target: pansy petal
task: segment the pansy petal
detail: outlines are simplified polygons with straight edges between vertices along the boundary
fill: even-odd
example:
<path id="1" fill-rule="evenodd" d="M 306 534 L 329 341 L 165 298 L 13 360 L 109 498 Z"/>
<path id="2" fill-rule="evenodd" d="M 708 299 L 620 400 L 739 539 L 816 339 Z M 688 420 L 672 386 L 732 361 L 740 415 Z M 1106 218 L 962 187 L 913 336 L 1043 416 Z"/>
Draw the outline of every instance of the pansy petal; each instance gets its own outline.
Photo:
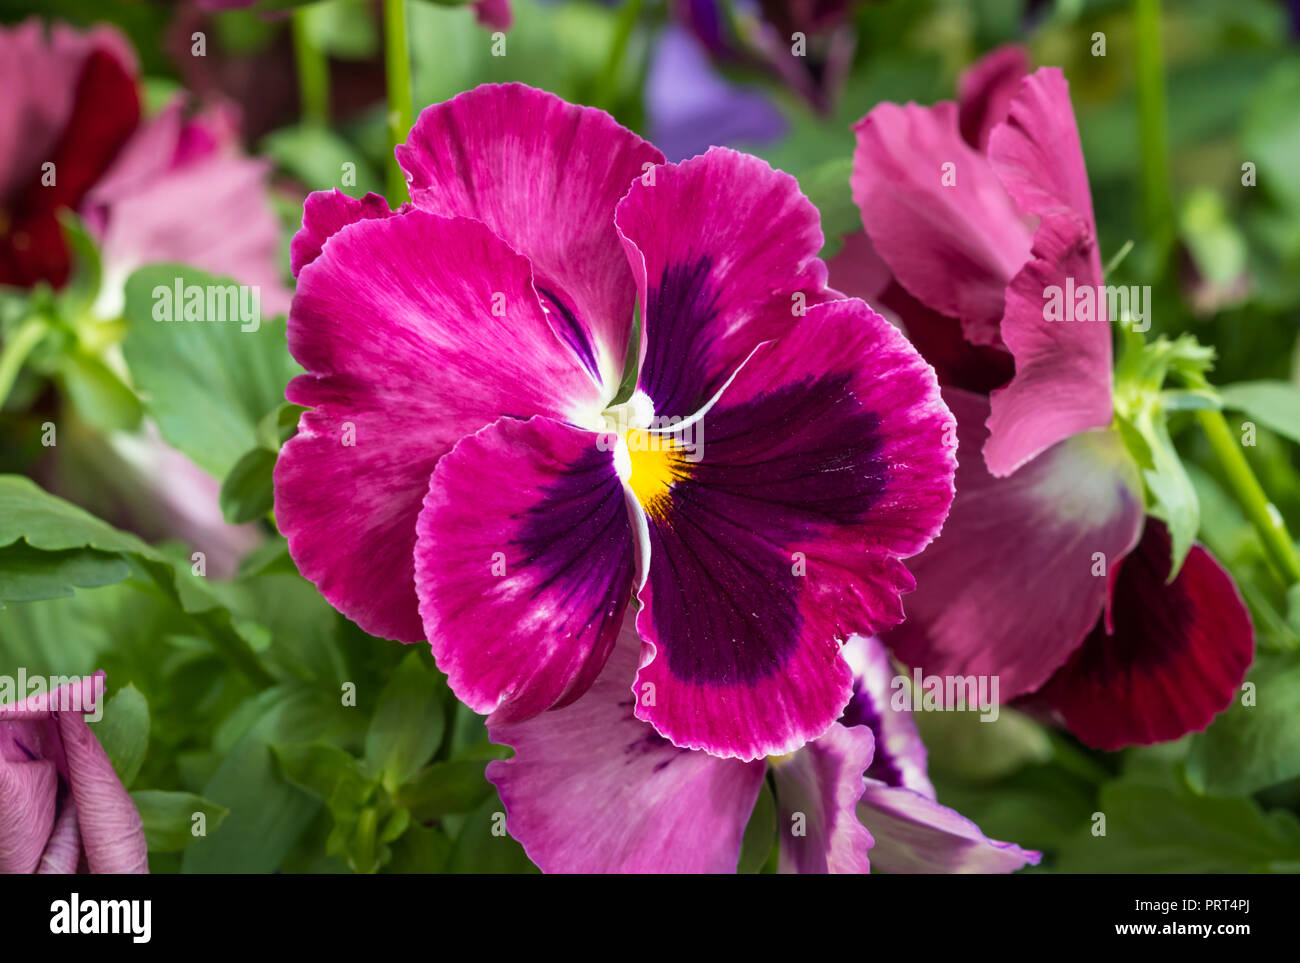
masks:
<path id="1" fill-rule="evenodd" d="M 1015 360 L 1015 375 L 1007 385 L 991 393 L 990 435 L 983 452 L 989 471 L 996 476 L 1006 476 L 1047 448 L 1080 432 L 1108 426 L 1113 418 L 1111 333 L 1107 321 L 1106 297 L 1097 297 L 1100 274 L 1092 272 L 1097 250 L 1092 233 L 1080 218 L 1068 214 L 1045 217 L 1035 235 L 1034 257 L 1009 285 L 1001 335 Z M 1086 291 L 1095 306 L 1090 316 L 1075 318 L 1075 305 L 1065 302 L 1077 291 Z M 1049 320 L 1048 306 L 1055 295 L 1063 315 Z"/>
<path id="2" fill-rule="evenodd" d="M 855 632 L 870 633 L 903 618 L 899 596 L 914 584 L 899 560 L 920 551 L 938 529 L 952 497 L 954 424 L 938 393 L 933 374 L 897 330 L 857 300 L 840 300 L 815 307 L 786 338 L 760 346 L 694 430 L 694 455 L 685 432 L 669 436 L 677 450 L 636 453 L 629 482 L 648 516 L 651 554 L 638 625 L 647 644 L 637 686 L 653 685 L 654 701 L 641 700 L 636 712 L 676 744 L 746 759 L 789 752 L 822 732 L 838 717 L 850 695 L 850 675 L 836 642 Z"/>
<path id="3" fill-rule="evenodd" d="M 143 264 L 187 263 L 217 276 L 231 278 L 258 289 L 261 309 L 266 318 L 288 311 L 290 296 L 280 274 L 281 229 L 268 192 L 269 163 L 240 154 L 233 132 L 196 150 L 191 144 L 194 128 L 200 121 L 181 120 L 181 105 L 178 101 L 134 135 L 147 146 L 134 150 L 129 142 L 105 182 L 86 199 L 95 209 L 106 286 L 119 297 L 128 275 Z M 97 310 L 109 317 L 122 307 L 101 297 Z M 154 127 L 163 129 L 161 138 L 153 134 Z"/>
<path id="4" fill-rule="evenodd" d="M 47 842 L 37 870 L 38 874 L 57 874 L 64 875 L 77 873 L 81 860 L 82 853 L 80 833 L 75 800 L 69 796 L 64 802 Z"/>
<path id="5" fill-rule="evenodd" d="M 990 52 L 962 73 L 958 83 L 959 105 L 959 125 L 963 139 L 977 150 L 985 151 L 991 131 L 1006 118 L 1013 98 L 1020 86 L 1020 81 L 1029 71 L 1029 61 L 1027 51 L 1019 45 L 1010 44 Z"/>
<path id="6" fill-rule="evenodd" d="M 1039 694 L 1059 711 L 1069 729 L 1083 741 L 1097 748 L 1111 750 L 1130 745 L 1166 742 L 1205 728 L 1236 696 L 1254 655 L 1254 633 L 1250 616 L 1232 579 L 1205 548 L 1194 544 L 1174 582 L 1166 584 L 1172 559 L 1169 533 L 1161 521 L 1149 519 L 1139 547 L 1121 561 L 1113 576 L 1113 595 L 1109 612 L 1110 631 L 1102 621 Z"/>
<path id="7" fill-rule="evenodd" d="M 989 163 L 1024 215 L 1043 217 L 1059 214 L 1071 214 L 1085 221 L 1095 236 L 1096 232 L 1089 183 L 1067 83 L 1060 68 L 1041 68 L 1021 80 L 1005 121 L 992 131 L 988 145 Z M 1101 276 L 1099 255 L 1094 253 L 1096 258 L 1094 276 Z"/>
<path id="8" fill-rule="evenodd" d="M 0 758 L 0 874 L 28 874 L 36 869 L 55 820 L 58 776 L 54 762 L 47 759 L 12 761 Z"/>
<path id="9" fill-rule="evenodd" d="M 987 838 L 975 823 L 929 797 L 905 788 L 894 788 L 869 778 L 857 809 L 859 818 L 876 840 L 871 856 L 874 869 L 886 873 L 969 873 L 988 874 L 1013 872 L 1027 865 L 1038 865 L 1041 853 L 1024 849 L 1013 843 L 1001 842 Z"/>
<path id="10" fill-rule="evenodd" d="M 854 197 L 873 245 L 904 287 L 930 309 L 960 320 L 967 339 L 979 345 L 998 345 L 1006 285 L 1030 256 L 1031 232 L 984 156 L 965 144 L 958 129 L 956 104 L 945 102 L 928 107 L 882 103 L 855 125 L 857 140 L 851 184 Z"/>
<path id="11" fill-rule="evenodd" d="M 1109 430 L 1087 432 L 1052 447 L 1005 480 L 989 475 L 980 451 L 987 437 L 988 400 L 954 388 L 943 393 L 957 417 L 959 442 L 956 497 L 940 537 L 909 565 L 919 587 L 907 600 L 907 621 L 887 633 L 884 641 L 899 658 L 929 674 L 999 676 L 1000 697 L 1004 702 L 1037 688 L 1065 661 L 1100 617 L 1106 594 L 1105 572 L 1138 542 L 1144 506 L 1137 470 L 1117 434 Z"/>
<path id="12" fill-rule="evenodd" d="M 397 211 L 390 210 L 387 201 L 381 195 L 371 192 L 360 198 L 352 198 L 335 187 L 330 191 L 318 191 L 310 193 L 304 202 L 301 228 L 294 236 L 291 243 L 291 268 L 295 277 L 320 255 L 326 242 L 339 231 L 350 224 L 363 219 L 383 219 L 405 211 L 410 205 L 404 205 Z"/>
<path id="13" fill-rule="evenodd" d="M 523 422 L 505 418 L 461 441 L 435 468 L 417 525 L 416 584 L 426 633 L 438 664 L 456 695 L 473 709 L 505 723 L 524 719 L 580 696 L 599 673 L 616 638 L 631 593 L 634 567 L 633 539 L 624 490 L 614 466 L 611 438 L 544 418 Z"/>
<path id="14" fill-rule="evenodd" d="M 839 295 L 826 288 L 827 268 L 816 256 L 823 242 L 818 211 L 801 193 L 795 179 L 757 158 L 724 148 L 716 148 L 678 164 L 659 167 L 632 185 L 615 218 L 638 284 L 643 325 L 639 387 L 652 401 L 657 416 L 686 418 L 701 410 L 760 342 L 783 336 L 798 324 L 804 309 Z"/>
<path id="15" fill-rule="evenodd" d="M 593 375 L 600 376 L 611 398 L 620 381 L 633 315 L 635 288 L 619 246 L 613 220 L 616 204 L 647 166 L 662 162 L 662 154 L 601 110 L 569 104 L 550 93 L 519 84 L 484 85 L 424 110 L 396 155 L 408 179 L 412 201 L 418 208 L 438 214 L 478 218 L 532 263 L 537 291 L 547 305 L 557 333 L 573 348 Z"/>
<path id="16" fill-rule="evenodd" d="M 107 755 L 80 712 L 61 712 L 55 714 L 60 738 L 67 761 L 72 796 L 77 806 L 79 827 L 89 869 L 94 874 L 148 873 L 146 842 L 140 813 L 118 777 Z"/>
<path id="17" fill-rule="evenodd" d="M 628 872 L 735 873 L 743 834 L 763 783 L 766 764 L 724 759 L 675 747 L 632 714 L 635 697 L 632 687 L 640 644 L 629 612 L 617 644 L 599 678 L 582 698 L 569 706 L 511 726 L 489 722 L 492 740 L 514 748 L 514 758 L 488 763 L 487 778 L 496 785 L 507 814 L 507 830 L 545 872 L 593 873 Z"/>
<path id="18" fill-rule="evenodd" d="M 866 775 L 888 785 L 906 787 L 933 798 L 936 794 L 927 774 L 927 753 L 912 715 L 910 701 L 901 708 L 894 707 L 897 673 L 884 645 L 875 637 L 853 636 L 840 651 L 853 672 L 853 695 L 840 718 L 840 724 L 850 727 L 865 726 L 871 730 L 875 738 L 875 751 Z"/>
<path id="19" fill-rule="evenodd" d="M 413 555 L 416 523 L 434 466 L 461 438 L 504 415 L 526 418 L 536 414 L 577 421 L 582 408 L 598 406 L 598 388 L 551 329 L 532 288 L 530 265 L 479 222 L 412 212 L 400 217 L 361 220 L 334 234 L 321 255 L 301 272 L 287 331 L 290 351 L 308 372 L 289 383 L 286 398 L 313 409 L 301 415 L 298 434 L 285 445 L 275 469 L 276 517 L 299 569 L 333 605 L 371 634 L 412 642 L 423 637 L 414 584 Z"/>
<path id="20" fill-rule="evenodd" d="M 873 845 L 872 835 L 858 819 L 854 810 L 863 791 L 863 773 L 871 761 L 874 745 L 871 730 L 865 727 L 848 728 L 837 723 L 792 755 L 773 763 L 777 802 L 779 847 L 778 870 L 782 873 L 869 873 L 868 851 Z"/>

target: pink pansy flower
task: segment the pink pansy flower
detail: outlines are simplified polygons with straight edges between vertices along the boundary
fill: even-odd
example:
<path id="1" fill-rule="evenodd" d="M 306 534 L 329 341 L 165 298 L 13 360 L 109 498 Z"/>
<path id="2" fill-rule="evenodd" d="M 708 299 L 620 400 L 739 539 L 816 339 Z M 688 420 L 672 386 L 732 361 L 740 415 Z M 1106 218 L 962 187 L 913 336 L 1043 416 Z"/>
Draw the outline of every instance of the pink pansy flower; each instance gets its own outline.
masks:
<path id="1" fill-rule="evenodd" d="M 148 873 L 146 843 L 140 814 L 115 772 L 103 749 L 83 716 L 94 713 L 104 690 L 102 672 L 12 705 L 0 705 L 0 873 Z"/>
<path id="2" fill-rule="evenodd" d="M 240 155 L 231 118 L 217 111 L 187 120 L 178 101 L 147 121 L 141 122 L 135 59 L 126 40 L 107 26 L 83 34 L 58 23 L 47 31 L 33 18 L 15 27 L 0 29 L 0 74 L 6 94 L 0 106 L 0 284 L 27 287 L 43 280 L 59 288 L 69 277 L 70 259 L 57 218 L 61 209 L 79 212 L 100 245 L 105 278 L 96 313 L 113 315 L 121 309 L 122 285 L 130 272 L 145 263 L 182 262 L 261 287 L 261 304 L 268 314 L 287 309 L 288 294 L 277 269 L 279 228 L 266 193 L 267 165 Z"/>
<path id="3" fill-rule="evenodd" d="M 908 621 L 884 637 L 898 656 L 930 673 L 998 675 L 1003 700 L 1039 691 L 1080 739 L 1102 748 L 1167 740 L 1203 727 L 1231 701 L 1253 656 L 1253 628 L 1233 581 L 1204 548 L 1196 544 L 1172 584 L 1169 535 L 1160 521 L 1145 517 L 1141 475 L 1112 424 L 1112 343 L 1104 296 L 1097 300 L 1098 320 L 1048 322 L 1043 309 L 1050 286 L 1096 287 L 1103 279 L 1089 186 L 1065 78 L 1057 68 L 1027 74 L 1024 53 L 1010 47 L 996 52 L 962 78 L 963 104 L 880 104 L 859 122 L 852 187 L 866 233 L 851 237 L 832 267 L 837 282 L 894 315 L 936 370 L 959 426 L 957 495 L 941 538 L 910 564 L 921 588 L 908 601 Z"/>
<path id="4" fill-rule="evenodd" d="M 1010 872 L 1040 860 L 1038 853 L 986 838 L 976 825 L 938 802 L 926 773 L 926 754 L 909 710 L 891 707 L 894 671 L 884 647 L 877 640 L 854 636 L 842 649 L 853 675 L 853 695 L 839 721 L 790 756 L 747 762 L 676 747 L 636 717 L 630 684 L 636 673 L 639 639 L 631 615 L 596 684 L 574 704 L 524 722 L 489 726 L 493 740 L 516 750 L 511 760 L 489 762 L 487 772 L 506 808 L 508 830 L 543 871 L 577 873 L 642 872 L 735 873 L 745 828 L 767 774 L 771 774 L 777 807 L 778 871 L 805 873 L 866 873 L 871 866 L 886 872 Z"/>
<path id="5" fill-rule="evenodd" d="M 746 759 L 790 751 L 827 730 L 851 695 L 851 677 L 836 640 L 899 622 L 900 594 L 914 585 L 899 559 L 917 553 L 937 531 L 952 496 L 952 422 L 930 370 L 896 330 L 862 303 L 827 289 L 817 212 L 789 177 L 753 157 L 718 148 L 677 165 L 605 114 L 521 85 L 483 86 L 424 110 L 399 154 L 413 202 L 392 213 L 379 197 L 309 196 L 292 254 L 299 281 L 289 321 L 289 349 L 308 372 L 291 382 L 286 397 L 309 408 L 276 468 L 276 514 L 299 568 L 333 604 L 372 634 L 409 641 L 426 638 L 457 696 L 498 723 L 518 722 L 579 698 L 601 674 L 634 591 L 641 601 L 637 715 L 675 744 Z M 637 304 L 642 321 L 631 397 L 618 398 Z"/>

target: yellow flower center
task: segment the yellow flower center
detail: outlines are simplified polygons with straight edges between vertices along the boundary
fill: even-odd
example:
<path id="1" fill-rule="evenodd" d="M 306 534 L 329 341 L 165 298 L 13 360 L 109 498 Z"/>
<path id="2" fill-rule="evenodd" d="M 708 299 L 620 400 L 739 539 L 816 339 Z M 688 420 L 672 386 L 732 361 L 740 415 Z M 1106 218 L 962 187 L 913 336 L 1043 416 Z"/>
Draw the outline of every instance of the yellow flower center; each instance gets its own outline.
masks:
<path id="1" fill-rule="evenodd" d="M 682 445 L 671 436 L 649 432 L 639 428 L 631 428 L 623 436 L 629 456 L 631 474 L 625 479 L 647 514 L 658 514 L 662 511 L 671 486 L 686 475 L 686 463 L 681 455 Z"/>

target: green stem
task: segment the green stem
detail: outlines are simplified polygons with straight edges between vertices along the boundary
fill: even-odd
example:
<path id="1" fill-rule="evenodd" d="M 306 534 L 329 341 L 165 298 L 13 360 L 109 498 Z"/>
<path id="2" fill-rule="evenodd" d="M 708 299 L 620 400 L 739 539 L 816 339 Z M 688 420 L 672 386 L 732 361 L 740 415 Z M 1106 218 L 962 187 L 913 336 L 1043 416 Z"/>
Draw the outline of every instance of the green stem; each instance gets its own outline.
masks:
<path id="1" fill-rule="evenodd" d="M 44 318 L 38 316 L 30 318 L 21 325 L 0 354 L 0 409 L 4 405 L 23 365 L 30 353 L 42 339 L 50 327 Z"/>
<path id="2" fill-rule="evenodd" d="M 1207 410 L 1196 411 L 1196 416 L 1228 480 L 1230 487 L 1248 519 L 1257 531 L 1266 550 L 1288 586 L 1300 583 L 1300 558 L 1280 514 L 1270 501 L 1253 473 L 1237 439 L 1220 410 Z"/>
<path id="3" fill-rule="evenodd" d="M 606 109 L 613 107 L 617 97 L 617 82 L 633 31 L 640 18 L 644 0 L 629 0 L 619 13 L 610 50 L 595 87 L 596 94 L 602 103 L 598 104 Z"/>
<path id="4" fill-rule="evenodd" d="M 1172 202 L 1169 190 L 1169 152 L 1167 132 L 1164 69 L 1161 34 L 1161 13 L 1160 0 L 1134 0 L 1136 47 L 1137 52 L 1136 85 L 1141 166 L 1141 194 L 1145 226 L 1149 236 L 1162 251 L 1172 238 Z"/>
<path id="5" fill-rule="evenodd" d="M 385 60 L 388 109 L 389 142 L 394 147 L 405 140 L 413 121 L 413 108 L 410 61 L 406 22 L 405 0 L 384 0 Z M 406 187 L 405 178 L 395 159 L 390 156 L 388 167 L 389 201 L 394 204 L 400 203 L 405 196 Z"/>
<path id="6" fill-rule="evenodd" d="M 327 58 L 312 40 L 309 21 L 314 12 L 311 7 L 303 7 L 294 11 L 292 18 L 292 33 L 303 120 L 312 125 L 327 126 L 329 122 L 330 102 L 330 78 Z"/>

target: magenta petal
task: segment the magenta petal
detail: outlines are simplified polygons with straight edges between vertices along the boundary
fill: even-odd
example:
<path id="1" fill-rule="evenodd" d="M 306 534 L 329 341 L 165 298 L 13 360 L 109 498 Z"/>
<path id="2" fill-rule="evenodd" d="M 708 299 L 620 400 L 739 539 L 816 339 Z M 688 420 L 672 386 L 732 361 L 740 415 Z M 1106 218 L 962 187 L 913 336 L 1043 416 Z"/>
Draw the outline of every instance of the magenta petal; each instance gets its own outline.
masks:
<path id="1" fill-rule="evenodd" d="M 1022 849 L 1014 843 L 1001 842 L 987 838 L 975 823 L 924 795 L 906 788 L 896 788 L 868 779 L 857 813 L 876 841 L 871 856 L 875 870 L 887 873 L 1011 873 L 1027 865 L 1038 865 L 1041 853 Z"/>
<path id="2" fill-rule="evenodd" d="M 639 387 L 652 401 L 658 416 L 686 418 L 703 408 L 760 342 L 782 336 L 798 325 L 805 309 L 839 295 L 827 289 L 827 268 L 816 256 L 823 242 L 818 212 L 800 191 L 795 179 L 753 156 L 718 147 L 678 164 L 663 165 L 633 184 L 618 208 L 617 222 L 639 290 L 643 322 Z"/>
<path id="3" fill-rule="evenodd" d="M 1060 68 L 1042 68 L 1021 80 L 1006 120 L 991 132 L 988 147 L 989 161 L 1001 182 L 1024 214 L 1045 217 L 1060 214 L 1071 214 L 1083 220 L 1095 236 L 1096 231 L 1089 183 L 1067 83 Z M 1094 255 L 1096 270 L 1090 273 L 1099 281 L 1101 274 L 1099 255 Z"/>
<path id="4" fill-rule="evenodd" d="M 1078 287 L 1100 284 L 1100 274 L 1093 272 L 1096 250 L 1095 239 L 1083 221 L 1071 214 L 1045 217 L 1035 235 L 1034 257 L 1009 285 L 1002 335 L 1015 360 L 1015 375 L 1007 385 L 992 392 L 989 437 L 983 452 L 989 471 L 996 476 L 1007 476 L 1045 449 L 1080 432 L 1109 426 L 1113 417 L 1111 332 L 1107 323 L 1103 296 L 1096 315 L 1088 320 L 1075 320 L 1071 312 L 1062 320 L 1045 319 L 1046 292 L 1053 287 L 1059 290 L 1064 310 L 1072 312 L 1074 307 L 1063 302 Z"/>
<path id="5" fill-rule="evenodd" d="M 1106 595 L 1106 572 L 1137 543 L 1142 524 L 1143 502 L 1137 470 L 1115 431 L 1088 431 L 1050 448 L 1007 479 L 990 476 L 980 453 L 986 438 L 987 400 L 951 388 L 943 393 L 958 419 L 957 495 L 940 537 L 909 565 L 919 588 L 907 598 L 907 620 L 883 639 L 902 660 L 931 674 L 999 676 L 999 698 L 1004 702 L 1037 688 L 1066 660 L 1100 618 Z"/>
<path id="6" fill-rule="evenodd" d="M 615 641 L 632 588 L 634 561 L 632 533 L 624 491 L 614 466 L 611 439 L 542 417 L 523 422 L 505 418 L 463 440 L 435 468 L 417 525 L 416 582 L 425 629 L 439 668 L 446 673 L 452 690 L 470 707 L 503 723 L 518 721 L 580 696 L 599 673 Z"/>
<path id="7" fill-rule="evenodd" d="M 82 841 L 90 872 L 97 874 L 148 873 L 146 843 L 140 814 L 115 772 L 107 755 L 79 712 L 56 712 L 55 717 L 68 767 L 72 795 L 76 804 Z"/>
<path id="8" fill-rule="evenodd" d="M 275 469 L 276 517 L 299 569 L 333 605 L 371 634 L 413 642 L 423 637 L 414 584 L 415 525 L 436 463 L 462 438 L 505 414 L 523 418 L 537 414 L 579 422 L 598 407 L 598 388 L 553 332 L 532 288 L 530 264 L 477 221 L 412 212 L 400 217 L 361 220 L 334 234 L 321 255 L 301 272 L 288 327 L 289 350 L 308 372 L 289 383 L 288 400 L 314 409 L 301 416 L 298 434 L 285 445 Z"/>
<path id="9" fill-rule="evenodd" d="M 841 650 L 853 673 L 853 695 L 839 720 L 842 725 L 850 727 L 863 726 L 870 728 L 875 738 L 875 751 L 866 775 L 888 785 L 906 787 L 934 799 L 935 791 L 927 775 L 927 753 L 912 715 L 910 703 L 896 709 L 894 697 L 898 690 L 894 683 L 899 676 L 884 645 L 875 637 L 853 636 Z"/>
<path id="10" fill-rule="evenodd" d="M 1009 44 L 990 52 L 963 72 L 958 81 L 959 107 L 959 125 L 964 140 L 977 150 L 984 151 L 992 129 L 1006 118 L 1013 98 L 1019 88 L 1021 78 L 1029 72 L 1029 61 L 1027 51 L 1019 45 Z"/>
<path id="11" fill-rule="evenodd" d="M 391 210 L 382 196 L 372 192 L 359 199 L 352 198 L 336 188 L 329 191 L 315 191 L 304 200 L 302 226 L 291 241 L 291 268 L 294 276 L 318 257 L 329 238 L 351 223 L 365 219 L 386 218 L 405 211 L 410 205 L 404 205 L 396 212 Z"/>
<path id="12" fill-rule="evenodd" d="M 0 874 L 25 874 L 35 872 L 55 821 L 58 775 L 54 762 L 48 759 L 16 761 L 0 756 Z"/>
<path id="13" fill-rule="evenodd" d="M 416 207 L 433 213 L 478 218 L 532 263 L 538 292 L 548 307 L 557 333 L 574 349 L 592 374 L 600 376 L 611 398 L 620 380 L 633 314 L 635 288 L 614 229 L 614 207 L 647 166 L 663 162 L 661 153 L 600 110 L 571 105 L 552 94 L 518 84 L 484 85 L 424 110 L 397 154 Z"/>
<path id="14" fill-rule="evenodd" d="M 778 809 L 779 871 L 783 873 L 869 873 L 868 851 L 873 845 L 872 834 L 860 823 L 855 810 L 864 788 L 863 775 L 872 758 L 874 742 L 870 728 L 863 727 L 848 728 L 837 723 L 793 755 L 773 763 Z"/>
<path id="15" fill-rule="evenodd" d="M 37 872 L 41 874 L 74 874 L 78 871 L 82 854 L 81 839 L 75 802 L 71 797 L 64 801 L 43 853 Z"/>
<path id="16" fill-rule="evenodd" d="M 967 339 L 981 345 L 998 344 L 1006 285 L 1030 256 L 1031 232 L 985 158 L 963 142 L 957 124 L 957 105 L 946 101 L 929 108 L 881 103 L 855 125 L 857 139 L 852 180 L 853 196 L 875 249 L 907 290 L 930 309 L 960 320 Z"/>
<path id="17" fill-rule="evenodd" d="M 652 553 L 637 626 L 647 643 L 637 690 L 653 686 L 654 701 L 640 700 L 637 714 L 678 745 L 745 759 L 788 753 L 822 732 L 838 717 L 850 695 L 850 676 L 836 640 L 897 623 L 903 617 L 899 596 L 913 585 L 899 559 L 920 551 L 938 530 L 952 496 L 954 426 L 930 370 L 898 331 L 858 300 L 838 300 L 815 307 L 786 337 L 759 347 L 699 424 L 699 459 L 669 458 L 673 479 L 657 491 L 632 472 L 629 483 L 644 501 Z"/>
<path id="18" fill-rule="evenodd" d="M 509 0 L 476 0 L 472 3 L 477 22 L 483 27 L 496 31 L 504 31 L 509 29 L 512 23 L 512 12 Z"/>
<path id="19" fill-rule="evenodd" d="M 183 103 L 178 99 L 135 132 L 101 182 L 86 197 L 86 208 L 99 243 L 107 282 L 119 288 L 134 269 L 145 264 L 167 262 L 189 263 L 207 272 L 258 287 L 264 318 L 288 311 L 290 297 L 281 277 L 281 227 L 270 201 L 268 186 L 269 164 L 241 154 L 233 126 L 183 118 Z"/>
<path id="20" fill-rule="evenodd" d="M 1169 741 L 1205 728 L 1236 696 L 1254 655 L 1254 633 L 1250 616 L 1232 579 L 1205 548 L 1194 544 L 1176 579 L 1167 585 L 1171 562 L 1170 537 L 1163 523 L 1150 518 L 1138 548 L 1122 560 L 1113 575 L 1113 595 L 1109 616 L 1113 631 L 1100 621 L 1082 645 L 1042 690 L 1041 695 L 1061 713 L 1069 729 L 1090 746 L 1111 750 L 1125 746 Z"/>
<path id="21" fill-rule="evenodd" d="M 634 717 L 632 685 L 640 644 L 629 616 L 600 677 L 578 702 L 516 725 L 489 724 L 492 740 L 515 748 L 514 758 L 489 763 L 486 776 L 496 785 L 506 810 L 508 832 L 524 846 L 530 858 L 546 872 L 594 873 L 631 872 L 735 873 L 743 832 L 762 786 L 766 766 L 761 762 L 745 763 L 676 748 Z"/>

